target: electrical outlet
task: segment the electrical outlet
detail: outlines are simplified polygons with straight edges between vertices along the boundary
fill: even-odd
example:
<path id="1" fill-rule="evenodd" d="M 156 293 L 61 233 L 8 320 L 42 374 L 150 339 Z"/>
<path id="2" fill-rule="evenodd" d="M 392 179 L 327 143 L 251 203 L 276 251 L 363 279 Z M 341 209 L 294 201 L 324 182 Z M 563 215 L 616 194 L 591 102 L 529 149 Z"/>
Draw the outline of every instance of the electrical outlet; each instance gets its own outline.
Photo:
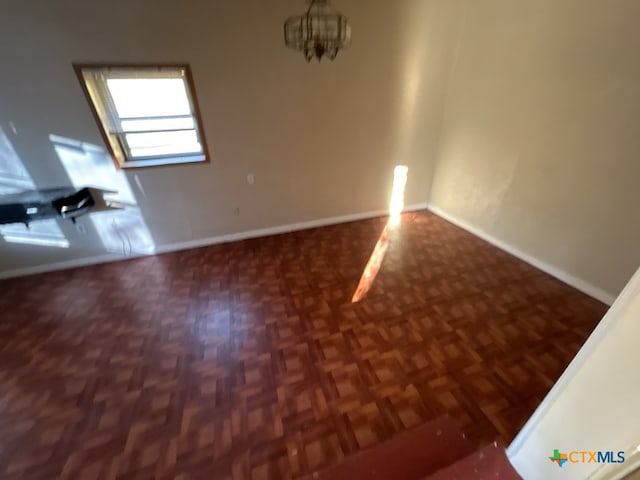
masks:
<path id="1" fill-rule="evenodd" d="M 253 185 L 255 180 L 254 176 L 255 175 L 251 173 L 247 175 L 247 181 L 249 185 Z"/>

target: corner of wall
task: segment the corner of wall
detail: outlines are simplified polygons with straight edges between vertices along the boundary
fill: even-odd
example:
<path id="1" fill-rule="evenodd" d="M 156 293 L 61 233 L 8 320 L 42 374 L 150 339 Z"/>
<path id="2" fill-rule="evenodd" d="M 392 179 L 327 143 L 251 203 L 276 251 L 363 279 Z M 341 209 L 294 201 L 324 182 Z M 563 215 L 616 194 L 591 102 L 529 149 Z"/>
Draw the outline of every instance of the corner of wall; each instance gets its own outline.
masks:
<path id="1" fill-rule="evenodd" d="M 430 211 L 446 220 L 497 247 L 567 284 L 607 305 L 612 305 L 616 297 L 613 293 L 604 290 L 559 268 L 547 263 L 540 259 L 532 255 L 527 253 L 515 246 L 501 240 L 485 231 L 454 215 L 447 212 L 433 203 L 429 203 L 428 208 Z"/>

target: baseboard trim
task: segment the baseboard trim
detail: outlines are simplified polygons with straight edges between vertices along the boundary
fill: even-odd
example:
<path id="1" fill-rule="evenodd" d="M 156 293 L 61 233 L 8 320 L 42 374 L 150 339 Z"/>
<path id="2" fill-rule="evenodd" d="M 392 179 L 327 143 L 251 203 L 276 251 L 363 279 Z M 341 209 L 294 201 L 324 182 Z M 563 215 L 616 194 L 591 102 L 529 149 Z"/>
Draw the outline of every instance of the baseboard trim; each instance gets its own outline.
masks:
<path id="1" fill-rule="evenodd" d="M 429 203 L 427 207 L 431 212 L 508 253 L 543 271 L 548 274 L 592 297 L 610 306 L 614 301 L 616 296 L 539 259 L 523 251 L 518 248 L 499 239 L 466 221 L 459 218 L 445 211 L 436 205 Z"/>
<path id="2" fill-rule="evenodd" d="M 278 226 L 226 235 L 170 244 L 156 248 L 156 253 L 164 253 L 212 245 L 268 236 L 321 227 L 361 220 L 379 217 L 388 215 L 388 210 L 380 210 L 362 213 L 352 214 Z M 405 212 L 423 210 L 427 209 L 427 203 L 420 203 L 406 206 L 403 210 Z"/>
<path id="3" fill-rule="evenodd" d="M 153 253 L 147 254 L 135 254 L 128 256 L 112 253 L 30 267 L 4 271 L 0 272 L 0 280 L 55 271 L 137 258 L 214 245 L 309 229 L 374 218 L 388 215 L 388 210 L 372 211 L 325 218 L 309 221 L 241 232 L 236 233 L 162 245 L 157 247 Z M 423 210 L 427 209 L 427 203 L 419 203 L 405 206 L 404 212 Z"/>

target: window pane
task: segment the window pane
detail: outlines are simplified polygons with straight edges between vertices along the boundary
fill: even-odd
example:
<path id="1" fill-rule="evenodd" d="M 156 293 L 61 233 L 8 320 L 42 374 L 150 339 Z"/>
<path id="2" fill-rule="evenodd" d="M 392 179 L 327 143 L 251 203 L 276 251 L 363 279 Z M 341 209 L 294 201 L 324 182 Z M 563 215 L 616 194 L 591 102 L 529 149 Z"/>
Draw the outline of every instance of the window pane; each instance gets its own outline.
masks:
<path id="1" fill-rule="evenodd" d="M 169 155 L 189 155 L 202 153 L 202 148 L 200 143 L 192 143 L 194 144 L 176 145 L 168 145 L 156 147 L 131 149 L 131 156 L 133 159 Z"/>
<path id="2" fill-rule="evenodd" d="M 123 120 L 121 123 L 122 130 L 126 132 L 164 130 L 192 129 L 195 127 L 193 117 L 179 117 L 177 118 L 164 118 L 140 120 Z"/>
<path id="3" fill-rule="evenodd" d="M 107 80 L 107 85 L 118 114 L 120 118 L 187 115 L 191 114 L 188 98 L 183 79 L 177 78 L 112 78 Z"/>
<path id="4" fill-rule="evenodd" d="M 125 135 L 132 157 L 140 157 L 179 154 L 185 154 L 202 153 L 202 148 L 195 130 L 186 130 L 184 131 L 141 133 L 130 133 Z"/>

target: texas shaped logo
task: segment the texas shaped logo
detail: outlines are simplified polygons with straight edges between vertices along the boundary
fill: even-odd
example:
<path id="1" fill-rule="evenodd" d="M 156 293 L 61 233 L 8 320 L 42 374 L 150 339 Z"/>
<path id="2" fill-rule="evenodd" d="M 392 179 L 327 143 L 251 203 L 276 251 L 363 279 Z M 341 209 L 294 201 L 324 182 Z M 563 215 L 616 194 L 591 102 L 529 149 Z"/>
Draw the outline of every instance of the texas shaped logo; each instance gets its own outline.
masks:
<path id="1" fill-rule="evenodd" d="M 549 457 L 550 460 L 557 463 L 559 467 L 562 467 L 564 463 L 568 462 L 567 456 L 568 455 L 563 453 L 561 454 L 558 449 L 554 449 L 554 455 L 551 457 Z"/>

